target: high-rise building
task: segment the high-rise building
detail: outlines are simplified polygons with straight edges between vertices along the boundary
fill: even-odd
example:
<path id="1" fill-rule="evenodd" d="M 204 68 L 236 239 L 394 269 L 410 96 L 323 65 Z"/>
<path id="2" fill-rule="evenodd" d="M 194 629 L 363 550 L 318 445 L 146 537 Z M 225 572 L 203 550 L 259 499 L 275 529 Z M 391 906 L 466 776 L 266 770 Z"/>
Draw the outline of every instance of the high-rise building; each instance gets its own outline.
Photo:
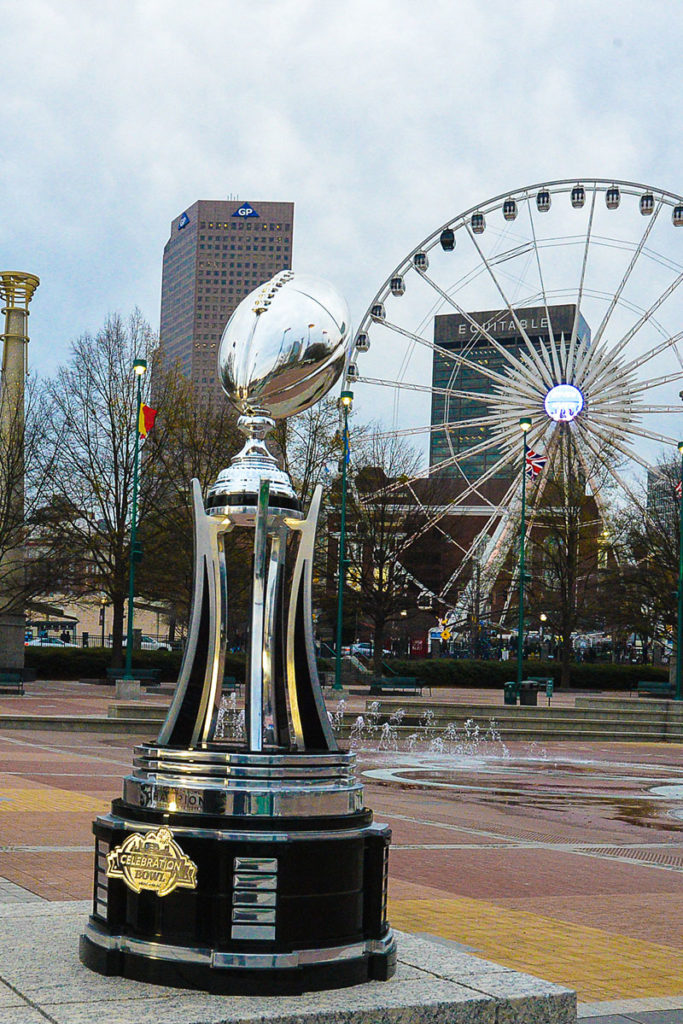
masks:
<path id="1" fill-rule="evenodd" d="M 172 221 L 170 237 L 164 248 L 160 324 L 162 366 L 168 367 L 177 363 L 196 386 L 200 400 L 206 402 L 223 395 L 217 373 L 217 354 L 222 332 L 230 315 L 245 295 L 283 269 L 291 269 L 294 203 L 252 203 L 235 200 L 198 200 Z"/>
<path id="2" fill-rule="evenodd" d="M 478 396 L 491 392 L 491 378 L 486 374 L 486 369 L 505 375 L 510 363 L 501 352 L 460 313 L 435 316 L 433 370 L 432 382 L 433 386 L 431 421 L 433 426 L 446 423 L 457 424 L 480 417 L 488 410 Z M 533 346 L 547 345 L 550 337 L 549 316 L 554 336 L 558 340 L 562 334 L 568 342 L 572 334 L 576 308 L 573 304 L 516 309 L 516 315 Z M 475 424 L 466 429 L 432 430 L 430 445 L 430 465 L 435 466 L 455 454 L 459 455 L 489 439 L 489 426 Z M 512 357 L 519 358 L 526 350 L 525 342 L 515 321 L 507 309 L 470 313 L 471 318 L 499 342 Z M 492 468 L 501 457 L 501 451 L 495 446 L 459 460 L 459 468 L 451 464 L 441 471 L 440 475 L 456 480 L 464 473 L 470 482 L 475 481 Z M 590 345 L 590 328 L 580 313 L 577 328 L 577 344 Z M 500 491 L 500 485 L 495 483 L 510 476 L 509 467 L 502 466 L 495 474 L 488 489 L 493 493 Z M 454 361 L 449 352 L 467 357 L 467 365 Z M 446 395 L 446 388 L 454 393 Z"/>

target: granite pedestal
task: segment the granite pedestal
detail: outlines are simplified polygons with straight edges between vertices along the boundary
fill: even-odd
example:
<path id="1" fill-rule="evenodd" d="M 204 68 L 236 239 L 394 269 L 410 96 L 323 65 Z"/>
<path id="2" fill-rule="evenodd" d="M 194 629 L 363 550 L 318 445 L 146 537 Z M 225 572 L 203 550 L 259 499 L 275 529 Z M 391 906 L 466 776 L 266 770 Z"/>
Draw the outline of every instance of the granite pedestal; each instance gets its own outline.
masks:
<path id="1" fill-rule="evenodd" d="M 576 1020 L 576 993 L 550 983 L 486 961 L 449 946 L 402 933 L 398 937 L 398 970 L 391 980 L 296 996 L 225 996 L 150 985 L 117 977 L 111 979 L 87 970 L 77 959 L 78 938 L 89 902 L 61 902 L 0 906 L 0 1019 L 5 1024 L 35 1024 L 48 1020 L 55 1024 L 160 1024 L 223 1024 L 252 1021 L 267 1024 L 459 1024 L 573 1024 Z"/>

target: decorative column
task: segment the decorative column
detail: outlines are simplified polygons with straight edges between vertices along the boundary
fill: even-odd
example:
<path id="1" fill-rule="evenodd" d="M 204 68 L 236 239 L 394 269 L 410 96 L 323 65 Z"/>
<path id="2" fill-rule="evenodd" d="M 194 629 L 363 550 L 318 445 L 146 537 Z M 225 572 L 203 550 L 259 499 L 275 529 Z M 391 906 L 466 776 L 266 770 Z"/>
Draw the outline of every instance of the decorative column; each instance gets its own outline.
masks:
<path id="1" fill-rule="evenodd" d="M 23 668 L 25 623 L 24 598 L 22 591 L 24 556 L 22 531 L 24 523 L 24 486 L 25 378 L 27 369 L 28 321 L 28 306 L 39 283 L 38 276 L 22 272 L 0 272 L 0 298 L 5 319 L 3 336 L 2 373 L 0 384 L 0 491 L 8 496 L 0 508 L 0 598 L 0 668 L 15 670 Z"/>

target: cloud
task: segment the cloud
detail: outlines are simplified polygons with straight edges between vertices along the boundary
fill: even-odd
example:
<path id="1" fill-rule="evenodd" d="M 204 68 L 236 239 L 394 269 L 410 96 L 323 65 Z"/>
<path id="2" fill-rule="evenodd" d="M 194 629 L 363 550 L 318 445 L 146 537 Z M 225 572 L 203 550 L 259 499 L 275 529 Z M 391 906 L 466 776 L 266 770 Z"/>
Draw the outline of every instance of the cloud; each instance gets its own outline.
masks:
<path id="1" fill-rule="evenodd" d="M 4 200 L 3 249 L 8 267 L 36 271 L 43 281 L 32 308 L 32 364 L 49 373 L 66 354 L 69 339 L 98 326 L 108 312 L 139 305 L 154 325 L 158 320 L 161 256 L 171 219 L 197 198 L 291 199 L 296 202 L 294 266 L 328 275 L 348 295 L 356 323 L 379 285 L 408 250 L 445 219 L 495 193 L 546 178 L 587 174 L 638 177 L 676 190 L 680 165 L 671 127 L 678 122 L 678 96 L 669 76 L 677 65 L 682 15 L 668 4 L 651 4 L 649 18 L 635 2 L 605 7 L 590 3 L 423 2 L 275 0 L 271 2 L 200 0 L 190 8 L 179 0 L 87 3 L 77 0 L 29 0 L 21 5 L 5 5 L 3 32 L 3 140 L 0 179 Z"/>

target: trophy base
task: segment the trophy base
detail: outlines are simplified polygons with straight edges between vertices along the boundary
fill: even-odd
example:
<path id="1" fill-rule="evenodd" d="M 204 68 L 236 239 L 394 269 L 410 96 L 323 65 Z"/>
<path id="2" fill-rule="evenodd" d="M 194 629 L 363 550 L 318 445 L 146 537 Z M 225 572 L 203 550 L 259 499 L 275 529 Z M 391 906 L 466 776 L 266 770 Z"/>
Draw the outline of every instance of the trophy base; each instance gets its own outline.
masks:
<path id="1" fill-rule="evenodd" d="M 294 954 L 268 955 L 269 966 L 256 968 L 249 963 L 253 953 L 234 953 L 230 955 L 216 951 L 174 947 L 168 959 L 155 948 L 136 952 L 129 948 L 111 948 L 111 936 L 92 918 L 80 940 L 79 955 L 81 962 L 91 970 L 106 976 L 118 976 L 146 983 L 226 995 L 299 995 L 306 992 L 336 989 L 362 984 L 370 980 L 384 981 L 392 977 L 396 969 L 396 944 L 392 933 L 388 932 L 386 941 L 373 944 L 374 948 L 359 947 L 352 959 L 348 957 L 350 947 L 325 950 L 305 950 Z M 336 961 L 328 958 L 338 956 Z"/>
<path id="2" fill-rule="evenodd" d="M 177 778 L 173 788 L 167 775 L 163 784 L 158 748 L 145 747 L 137 780 L 146 775 L 148 790 L 128 786 L 131 799 L 114 800 L 111 812 L 93 822 L 96 845 L 93 910 L 79 944 L 81 962 L 96 972 L 165 985 L 231 994 L 292 994 L 389 979 L 396 970 L 396 944 L 386 916 L 389 827 L 374 824 L 369 809 L 347 810 L 358 803 L 353 782 L 347 773 L 349 754 L 276 758 L 186 752 L 193 781 Z M 219 771 L 230 799 L 213 802 L 219 812 L 171 810 L 171 788 L 179 805 L 208 807 L 208 771 Z M 268 793 L 268 785 L 284 781 L 267 777 L 272 770 L 286 775 L 288 764 L 300 777 L 284 804 Z M 153 785 L 148 774 L 153 763 L 156 774 Z"/>

